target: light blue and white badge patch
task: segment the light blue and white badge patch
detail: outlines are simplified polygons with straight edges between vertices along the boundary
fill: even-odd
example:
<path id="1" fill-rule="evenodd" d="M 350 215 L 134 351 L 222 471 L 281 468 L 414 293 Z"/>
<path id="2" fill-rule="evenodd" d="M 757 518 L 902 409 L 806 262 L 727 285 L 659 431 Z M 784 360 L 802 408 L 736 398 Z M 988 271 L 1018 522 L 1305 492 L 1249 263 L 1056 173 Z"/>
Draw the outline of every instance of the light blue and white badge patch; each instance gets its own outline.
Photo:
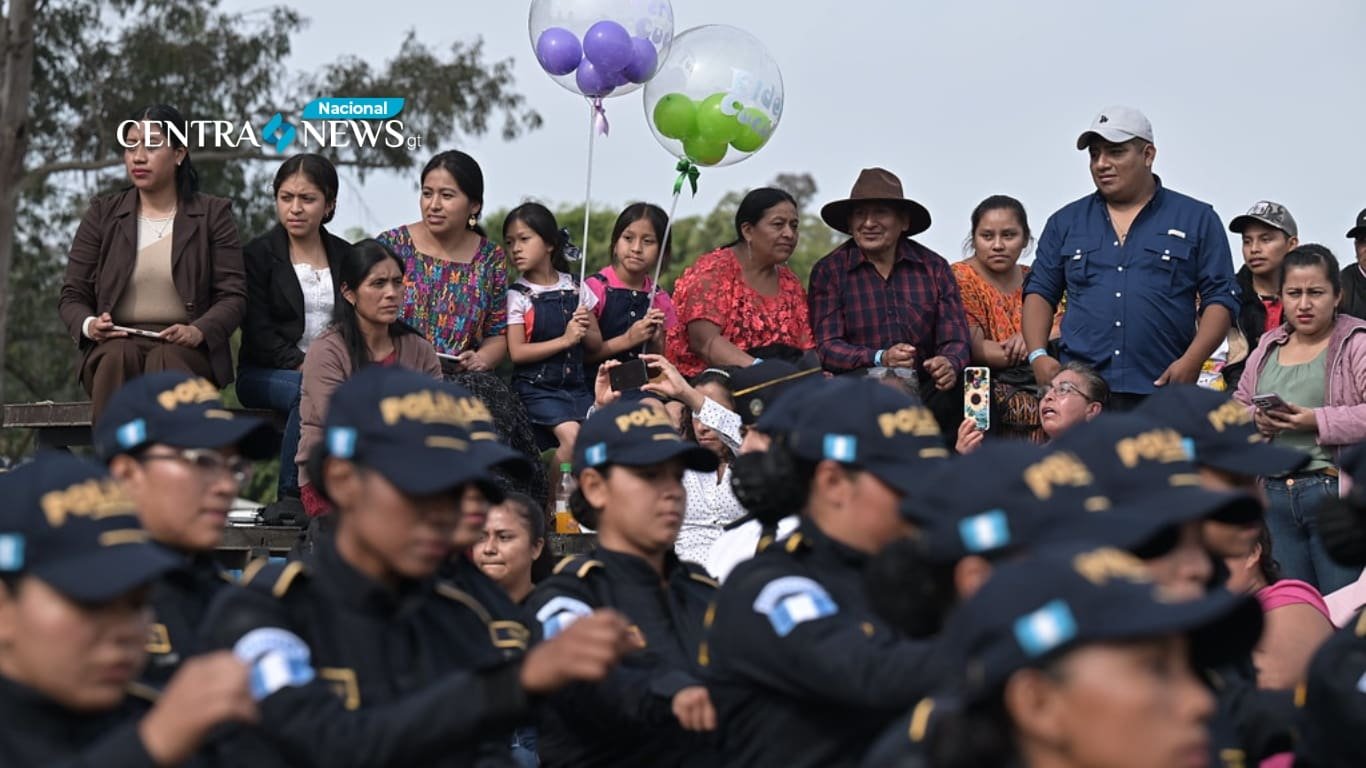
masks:
<path id="1" fill-rule="evenodd" d="M 250 687 L 254 700 L 259 701 L 284 688 L 302 686 L 312 681 L 317 676 L 311 664 L 311 653 L 306 643 L 294 633 L 280 628 L 266 627 L 250 631 L 237 641 L 233 649 L 237 658 L 250 665 Z"/>
<path id="2" fill-rule="evenodd" d="M 0 534 L 0 572 L 15 573 L 23 570 L 25 559 L 25 537 L 18 533 Z"/>
<path id="3" fill-rule="evenodd" d="M 553 598 L 537 611 L 536 617 L 542 628 L 544 638 L 548 640 L 559 634 L 580 618 L 588 616 L 592 613 L 592 608 L 585 603 L 577 599 L 561 595 Z"/>
<path id="4" fill-rule="evenodd" d="M 838 614 L 838 606 L 821 585 L 806 577 L 789 576 L 779 578 L 769 583 L 760 591 L 753 604 L 754 610 L 768 618 L 778 636 L 785 637 L 802 623 Z"/>
<path id="5" fill-rule="evenodd" d="M 960 538 L 969 553 L 977 553 L 994 550 L 1007 546 L 1010 542 L 1011 536 L 1006 515 L 1002 509 L 994 509 L 964 519 L 958 524 Z"/>
<path id="6" fill-rule="evenodd" d="M 328 430 L 326 437 L 329 454 L 337 458 L 346 459 L 352 458 L 355 454 L 357 439 L 357 432 L 354 428 L 346 427 L 333 427 Z"/>
<path id="7" fill-rule="evenodd" d="M 146 421 L 140 418 L 128 422 L 120 426 L 116 432 L 116 440 L 120 448 L 127 449 L 140 445 L 147 440 Z"/>
<path id="8" fill-rule="evenodd" d="M 1036 658 L 1046 654 L 1075 638 L 1077 633 L 1077 626 L 1073 614 L 1065 601 L 1056 599 L 1017 620 L 1014 626 L 1014 634 L 1021 647 L 1029 658 Z"/>
<path id="9" fill-rule="evenodd" d="M 823 455 L 825 459 L 843 463 L 852 463 L 856 461 L 858 446 L 858 438 L 852 435 L 838 434 L 828 434 L 824 437 L 823 446 Z"/>

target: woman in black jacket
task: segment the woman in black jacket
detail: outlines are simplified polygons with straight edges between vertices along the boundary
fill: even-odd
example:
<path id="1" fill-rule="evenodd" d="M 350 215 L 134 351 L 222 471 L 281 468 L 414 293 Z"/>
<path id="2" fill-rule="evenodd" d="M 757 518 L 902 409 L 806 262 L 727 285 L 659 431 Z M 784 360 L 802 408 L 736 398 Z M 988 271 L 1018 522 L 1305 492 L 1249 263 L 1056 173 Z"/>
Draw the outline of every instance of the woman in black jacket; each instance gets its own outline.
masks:
<path id="1" fill-rule="evenodd" d="M 273 229 L 249 242 L 244 250 L 247 279 L 247 311 L 242 330 L 237 387 L 238 398 L 249 407 L 266 408 L 288 414 L 282 445 L 278 491 L 282 506 L 300 510 L 296 460 L 300 428 L 299 412 L 302 362 L 309 344 L 328 326 L 339 291 L 333 272 L 350 244 L 326 231 L 324 225 L 334 217 L 339 178 L 330 160 L 318 154 L 298 154 L 287 159 L 278 169 L 273 186 L 278 222 Z"/>

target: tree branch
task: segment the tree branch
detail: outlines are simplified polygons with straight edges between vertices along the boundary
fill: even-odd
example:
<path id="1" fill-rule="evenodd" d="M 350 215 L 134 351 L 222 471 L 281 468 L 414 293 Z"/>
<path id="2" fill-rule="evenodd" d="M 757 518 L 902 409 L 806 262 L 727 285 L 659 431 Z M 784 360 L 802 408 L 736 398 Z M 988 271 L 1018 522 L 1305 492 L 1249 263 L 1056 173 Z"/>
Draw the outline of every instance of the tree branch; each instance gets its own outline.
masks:
<path id="1" fill-rule="evenodd" d="M 35 183 L 53 174 L 76 171 L 94 171 L 123 165 L 123 160 L 118 158 L 107 158 L 102 160 L 61 161 L 40 165 L 27 171 L 20 181 L 20 187 Z M 259 151 L 201 151 L 193 153 L 192 159 L 199 162 L 210 162 L 231 160 L 271 161 L 282 162 L 287 156 Z M 400 168 L 396 163 L 336 158 L 332 158 L 333 165 L 366 168 Z"/>

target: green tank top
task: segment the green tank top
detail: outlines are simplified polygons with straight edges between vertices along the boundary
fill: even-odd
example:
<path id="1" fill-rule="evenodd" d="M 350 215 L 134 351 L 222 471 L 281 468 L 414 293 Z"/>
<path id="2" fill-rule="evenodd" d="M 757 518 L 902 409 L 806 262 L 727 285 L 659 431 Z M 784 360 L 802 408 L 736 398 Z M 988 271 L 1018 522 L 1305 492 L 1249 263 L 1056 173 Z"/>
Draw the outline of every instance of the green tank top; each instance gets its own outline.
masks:
<path id="1" fill-rule="evenodd" d="M 1257 383 L 1257 394 L 1261 395 L 1275 393 L 1287 402 L 1305 408 L 1318 408 L 1323 406 L 1326 388 L 1326 348 L 1309 362 L 1295 365 L 1282 365 L 1278 359 L 1282 345 L 1277 345 L 1268 356 Z M 1315 471 L 1333 466 L 1330 455 L 1317 442 L 1317 433 L 1299 431 L 1285 431 L 1273 438 L 1271 443 L 1307 452 L 1313 459 L 1302 471 Z"/>

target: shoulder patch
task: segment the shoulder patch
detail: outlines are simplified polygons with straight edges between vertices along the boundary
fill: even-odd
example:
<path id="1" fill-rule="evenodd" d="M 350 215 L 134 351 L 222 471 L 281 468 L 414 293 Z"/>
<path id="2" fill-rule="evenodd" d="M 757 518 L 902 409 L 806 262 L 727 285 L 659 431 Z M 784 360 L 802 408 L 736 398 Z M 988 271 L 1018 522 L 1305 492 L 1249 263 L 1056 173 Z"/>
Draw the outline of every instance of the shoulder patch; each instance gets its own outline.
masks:
<path id="1" fill-rule="evenodd" d="M 311 664 L 311 654 L 307 644 L 297 635 L 280 627 L 262 627 L 247 632 L 234 644 L 233 651 L 236 657 L 250 666 L 250 688 L 254 700 L 260 701 L 285 687 L 305 685 L 314 679 L 315 671 Z"/>
<path id="2" fill-rule="evenodd" d="M 768 618 L 778 636 L 785 637 L 802 623 L 838 614 L 838 607 L 824 587 L 809 578 L 800 576 L 784 576 L 771 581 L 762 588 L 753 603 L 754 610 Z"/>
<path id="3" fill-rule="evenodd" d="M 593 569 L 603 567 L 603 563 L 580 554 L 565 556 L 553 569 L 554 574 L 568 573 L 580 579 L 584 579 Z"/>
<path id="4" fill-rule="evenodd" d="M 544 638 L 548 640 L 552 638 L 581 618 L 592 614 L 592 608 L 582 601 L 575 598 L 562 595 L 558 595 L 550 600 L 537 611 L 536 618 L 542 627 Z"/>

